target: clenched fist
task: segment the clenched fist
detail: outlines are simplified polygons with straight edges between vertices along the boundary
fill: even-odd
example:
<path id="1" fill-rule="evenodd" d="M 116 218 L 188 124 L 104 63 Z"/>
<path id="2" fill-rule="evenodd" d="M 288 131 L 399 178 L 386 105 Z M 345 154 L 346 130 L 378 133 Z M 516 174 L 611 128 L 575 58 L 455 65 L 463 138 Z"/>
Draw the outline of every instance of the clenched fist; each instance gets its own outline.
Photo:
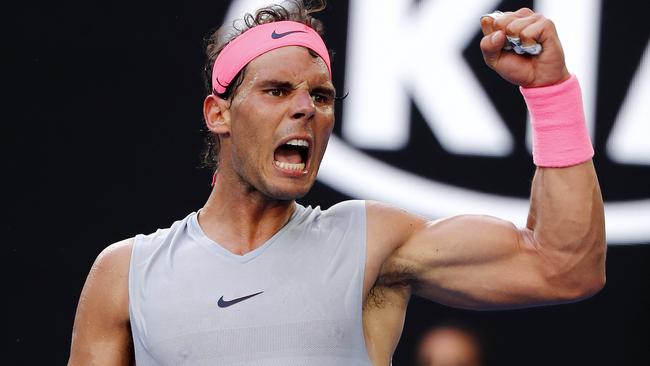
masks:
<path id="1" fill-rule="evenodd" d="M 484 36 L 480 44 L 485 62 L 503 78 L 514 84 L 529 88 L 552 85 L 567 80 L 570 76 L 565 64 L 563 50 L 554 25 L 551 20 L 525 7 L 515 12 L 505 12 L 495 19 L 487 16 L 481 18 L 481 26 Z M 520 55 L 513 52 L 503 50 L 506 40 L 506 35 L 520 39 L 522 46 L 530 46 L 536 43 L 541 44 L 543 51 L 538 55 Z"/>

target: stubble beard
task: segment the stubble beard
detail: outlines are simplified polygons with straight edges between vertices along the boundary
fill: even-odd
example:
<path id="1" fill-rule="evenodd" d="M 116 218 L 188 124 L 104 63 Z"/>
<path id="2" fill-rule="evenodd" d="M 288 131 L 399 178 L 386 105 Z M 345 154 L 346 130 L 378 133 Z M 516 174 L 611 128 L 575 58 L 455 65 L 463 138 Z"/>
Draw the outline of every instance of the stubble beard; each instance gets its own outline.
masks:
<path id="1" fill-rule="evenodd" d="M 314 181 L 305 188 L 298 191 L 289 192 L 273 185 L 270 181 L 263 176 L 262 170 L 258 169 L 254 164 L 250 164 L 248 158 L 244 161 L 237 161 L 240 159 L 233 159 L 234 168 L 233 170 L 239 182 L 247 193 L 258 193 L 263 199 L 271 201 L 294 201 L 305 196 L 312 188 Z"/>

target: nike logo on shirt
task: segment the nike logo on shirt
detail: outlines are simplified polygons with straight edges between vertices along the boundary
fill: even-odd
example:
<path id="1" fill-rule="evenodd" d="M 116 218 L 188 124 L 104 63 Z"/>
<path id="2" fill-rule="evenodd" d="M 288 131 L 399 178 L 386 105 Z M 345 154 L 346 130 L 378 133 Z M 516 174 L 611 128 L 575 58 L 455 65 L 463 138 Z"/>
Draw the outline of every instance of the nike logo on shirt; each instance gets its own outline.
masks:
<path id="1" fill-rule="evenodd" d="M 275 29 L 270 37 L 274 39 L 279 39 L 293 33 L 307 33 L 304 31 L 290 31 L 283 33 L 276 33 Z"/>
<path id="2" fill-rule="evenodd" d="M 225 308 L 236 304 L 240 302 L 248 299 L 263 293 L 263 291 L 257 293 L 245 296 L 231 300 L 224 300 L 223 296 L 219 299 L 217 303 L 218 307 L 223 308 Z"/>

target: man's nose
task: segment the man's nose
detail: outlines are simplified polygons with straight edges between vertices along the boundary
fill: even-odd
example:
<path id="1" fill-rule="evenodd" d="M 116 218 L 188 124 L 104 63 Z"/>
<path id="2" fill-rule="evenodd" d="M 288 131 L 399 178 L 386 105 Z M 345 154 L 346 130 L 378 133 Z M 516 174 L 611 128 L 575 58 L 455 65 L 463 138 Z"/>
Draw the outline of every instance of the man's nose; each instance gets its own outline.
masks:
<path id="1" fill-rule="evenodd" d="M 304 90 L 297 90 L 295 96 L 294 95 L 291 113 L 291 117 L 294 119 L 304 119 L 309 120 L 315 115 L 316 109 L 312 97 L 308 91 Z"/>

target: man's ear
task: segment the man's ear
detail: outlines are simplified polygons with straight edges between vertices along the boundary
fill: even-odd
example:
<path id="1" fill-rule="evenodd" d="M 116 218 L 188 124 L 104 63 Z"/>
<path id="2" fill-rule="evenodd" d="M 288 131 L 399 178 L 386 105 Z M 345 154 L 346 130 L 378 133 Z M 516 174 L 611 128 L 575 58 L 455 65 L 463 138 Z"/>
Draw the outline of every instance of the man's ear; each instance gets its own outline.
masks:
<path id="1" fill-rule="evenodd" d="M 230 133 L 230 119 L 229 102 L 210 93 L 204 100 L 203 109 L 204 118 L 207 128 L 212 132 L 221 135 Z"/>

